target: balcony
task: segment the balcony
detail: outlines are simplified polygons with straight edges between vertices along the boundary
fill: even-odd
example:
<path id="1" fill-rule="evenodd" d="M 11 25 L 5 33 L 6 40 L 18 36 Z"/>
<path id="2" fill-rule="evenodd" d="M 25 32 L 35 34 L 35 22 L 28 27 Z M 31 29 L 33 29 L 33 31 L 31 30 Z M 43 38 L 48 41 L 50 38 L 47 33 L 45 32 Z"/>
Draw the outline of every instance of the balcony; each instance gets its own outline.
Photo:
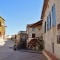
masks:
<path id="1" fill-rule="evenodd" d="M 26 34 L 26 31 L 19 31 L 18 33 Z"/>

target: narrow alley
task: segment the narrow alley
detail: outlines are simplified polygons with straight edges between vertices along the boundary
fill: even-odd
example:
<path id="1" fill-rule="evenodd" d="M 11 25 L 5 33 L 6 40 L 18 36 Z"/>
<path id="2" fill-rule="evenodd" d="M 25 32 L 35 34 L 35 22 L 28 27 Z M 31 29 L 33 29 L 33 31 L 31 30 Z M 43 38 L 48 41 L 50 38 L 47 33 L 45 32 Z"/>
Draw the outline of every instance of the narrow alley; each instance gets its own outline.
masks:
<path id="1" fill-rule="evenodd" d="M 13 41 L 9 40 L 5 40 L 2 42 L 5 42 L 3 46 L 0 45 L 0 60 L 47 60 L 45 56 L 41 53 L 37 53 L 35 50 L 35 52 L 31 50 L 20 50 L 14 51 L 13 48 Z"/>

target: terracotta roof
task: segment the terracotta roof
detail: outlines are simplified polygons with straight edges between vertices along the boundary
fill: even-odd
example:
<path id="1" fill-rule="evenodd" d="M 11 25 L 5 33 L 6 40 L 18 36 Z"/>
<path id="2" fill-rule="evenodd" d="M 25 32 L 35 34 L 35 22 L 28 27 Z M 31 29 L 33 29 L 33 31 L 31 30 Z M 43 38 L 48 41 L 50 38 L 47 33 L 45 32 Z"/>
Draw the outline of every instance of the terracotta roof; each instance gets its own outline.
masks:
<path id="1" fill-rule="evenodd" d="M 41 25 L 42 25 L 42 20 L 39 21 L 30 25 L 30 27 L 35 27 Z"/>
<path id="2" fill-rule="evenodd" d="M 45 18 L 44 17 L 45 12 L 48 4 L 49 0 L 44 0 L 43 9 L 42 10 L 41 19 Z"/>

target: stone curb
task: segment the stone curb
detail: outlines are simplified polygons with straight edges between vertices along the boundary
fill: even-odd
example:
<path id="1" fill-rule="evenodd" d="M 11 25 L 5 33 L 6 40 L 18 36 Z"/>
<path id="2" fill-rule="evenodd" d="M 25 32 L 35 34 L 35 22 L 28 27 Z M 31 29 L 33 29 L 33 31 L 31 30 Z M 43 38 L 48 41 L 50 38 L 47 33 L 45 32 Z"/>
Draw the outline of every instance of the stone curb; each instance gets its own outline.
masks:
<path id="1" fill-rule="evenodd" d="M 49 52 L 45 50 L 44 49 L 43 53 L 46 57 L 48 60 L 60 60 L 60 59 L 59 59 L 55 56 Z"/>
<path id="2" fill-rule="evenodd" d="M 46 54 L 43 50 L 43 53 L 48 60 L 53 60 Z"/>

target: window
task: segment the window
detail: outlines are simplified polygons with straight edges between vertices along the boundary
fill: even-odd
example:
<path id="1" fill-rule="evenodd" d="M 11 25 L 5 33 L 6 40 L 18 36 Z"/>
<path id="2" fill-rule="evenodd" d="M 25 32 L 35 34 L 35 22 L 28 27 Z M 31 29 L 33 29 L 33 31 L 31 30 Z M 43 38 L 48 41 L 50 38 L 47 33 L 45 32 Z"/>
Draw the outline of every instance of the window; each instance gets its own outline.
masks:
<path id="1" fill-rule="evenodd" d="M 22 37 L 23 42 L 24 41 L 25 41 L 26 38 L 24 34 Z"/>
<path id="2" fill-rule="evenodd" d="M 57 43 L 60 44 L 60 27 L 58 27 L 58 32 L 57 39 Z"/>
<path id="3" fill-rule="evenodd" d="M 50 30 L 51 28 L 51 12 L 49 13 L 50 23 Z"/>
<path id="4" fill-rule="evenodd" d="M 32 38 L 35 38 L 35 34 L 32 34 Z"/>
<path id="5" fill-rule="evenodd" d="M 59 43 L 60 45 L 60 35 L 57 35 L 57 43 Z"/>
<path id="6" fill-rule="evenodd" d="M 47 31 L 51 29 L 51 12 L 49 12 L 49 14 L 47 18 Z"/>
<path id="7" fill-rule="evenodd" d="M 35 28 L 32 28 L 32 31 L 35 31 Z"/>
<path id="8" fill-rule="evenodd" d="M 44 31 L 46 34 L 46 22 L 45 20 Z"/>
<path id="9" fill-rule="evenodd" d="M 57 26 L 57 29 L 60 29 L 60 22 Z"/>
<path id="10" fill-rule="evenodd" d="M 0 23 L 0 28 L 1 26 L 1 21 Z"/>
<path id="11" fill-rule="evenodd" d="M 52 7 L 52 26 L 56 26 L 56 14 L 55 3 Z"/>
<path id="12" fill-rule="evenodd" d="M 1 37 L 1 33 L 0 31 L 0 35 Z"/>

